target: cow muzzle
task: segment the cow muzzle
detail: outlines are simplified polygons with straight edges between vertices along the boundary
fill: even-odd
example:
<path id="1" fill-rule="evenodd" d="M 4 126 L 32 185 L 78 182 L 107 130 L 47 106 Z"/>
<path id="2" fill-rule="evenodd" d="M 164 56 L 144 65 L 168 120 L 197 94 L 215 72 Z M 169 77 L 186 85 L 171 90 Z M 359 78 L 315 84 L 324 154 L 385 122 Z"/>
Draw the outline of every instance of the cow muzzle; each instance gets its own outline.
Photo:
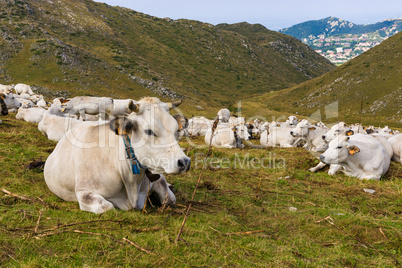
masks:
<path id="1" fill-rule="evenodd" d="M 179 168 L 179 172 L 181 173 L 189 171 L 191 166 L 191 162 L 190 158 L 186 157 L 182 157 L 184 158 L 179 159 L 177 163 Z"/>
<path id="2" fill-rule="evenodd" d="M 322 163 L 326 164 L 325 161 L 325 156 L 321 154 L 319 158 Z"/>

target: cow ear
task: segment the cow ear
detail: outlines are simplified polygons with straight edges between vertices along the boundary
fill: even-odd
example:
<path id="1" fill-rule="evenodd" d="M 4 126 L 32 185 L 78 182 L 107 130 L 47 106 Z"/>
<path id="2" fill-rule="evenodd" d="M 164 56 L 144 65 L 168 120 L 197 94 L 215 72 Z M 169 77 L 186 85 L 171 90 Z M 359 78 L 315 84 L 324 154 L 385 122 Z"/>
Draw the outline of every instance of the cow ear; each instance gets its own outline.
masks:
<path id="1" fill-rule="evenodd" d="M 348 149 L 348 153 L 351 155 L 353 155 L 360 152 L 360 149 L 356 146 L 348 146 L 347 149 Z"/>
<path id="2" fill-rule="evenodd" d="M 138 113 L 138 112 L 140 108 L 139 104 L 135 104 L 131 99 L 129 102 L 129 108 L 132 112 L 137 113 Z"/>
<path id="3" fill-rule="evenodd" d="M 133 121 L 125 117 L 118 117 L 112 120 L 111 120 L 109 125 L 111 130 L 115 132 L 116 135 L 121 135 L 128 134 L 133 131 L 135 131 L 138 127 L 137 122 L 135 121 Z"/>
<path id="4" fill-rule="evenodd" d="M 316 127 L 310 127 L 309 130 L 311 131 L 316 130 Z"/>
<path id="5" fill-rule="evenodd" d="M 354 131 L 352 130 L 348 130 L 348 132 L 347 130 L 345 134 L 348 136 L 354 135 Z"/>
<path id="6" fill-rule="evenodd" d="M 145 171 L 145 173 L 148 179 L 152 182 L 154 182 L 160 179 L 160 174 L 155 174 L 151 173 L 147 168 Z"/>

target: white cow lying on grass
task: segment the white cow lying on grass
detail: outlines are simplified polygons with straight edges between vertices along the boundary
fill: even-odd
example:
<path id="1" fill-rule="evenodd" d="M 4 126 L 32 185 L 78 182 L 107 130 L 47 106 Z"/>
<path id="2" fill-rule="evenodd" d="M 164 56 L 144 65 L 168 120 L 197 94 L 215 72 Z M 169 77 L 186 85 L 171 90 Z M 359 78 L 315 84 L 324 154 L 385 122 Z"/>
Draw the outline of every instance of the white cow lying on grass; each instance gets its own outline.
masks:
<path id="1" fill-rule="evenodd" d="M 80 124 L 67 132 L 47 159 L 44 169 L 44 178 L 50 190 L 65 201 L 78 201 L 81 210 L 97 213 L 103 213 L 116 207 L 125 210 L 136 208 L 141 209 L 145 203 L 144 192 L 154 174 L 187 172 L 190 168 L 190 160 L 183 152 L 176 140 L 174 134 L 178 129 L 178 123 L 169 113 L 169 104 L 160 102 L 158 98 L 145 98 L 137 102 L 138 113 L 133 113 L 126 117 L 119 117 L 106 124 L 87 126 Z M 136 174 L 133 170 L 132 163 L 127 157 L 124 141 L 128 142 L 127 137 L 131 140 L 133 152 L 138 162 L 147 167 L 147 170 L 140 166 L 140 173 Z M 168 187 L 162 187 L 158 194 L 163 197 L 161 203 L 167 195 L 167 203 L 174 203 L 173 195 Z M 157 180 L 161 176 L 155 176 Z M 154 185 L 150 185 L 151 190 Z"/>
<path id="2" fill-rule="evenodd" d="M 104 97 L 97 97 L 79 96 L 73 98 L 67 103 L 63 112 L 74 115 L 79 116 L 79 119 L 84 121 L 86 120 L 85 115 L 87 114 L 94 115 L 101 114 L 101 119 L 104 120 L 108 119 L 109 115 L 113 113 L 114 108 L 113 103 L 114 102 L 112 98 Z"/>
<path id="3" fill-rule="evenodd" d="M 323 139 L 322 136 L 329 130 L 325 127 L 321 127 L 312 125 L 305 119 L 302 120 L 302 121 L 297 124 L 295 128 L 290 131 L 290 133 L 293 137 L 297 137 L 302 138 L 306 141 L 308 149 L 314 151 L 319 152 L 323 152 L 327 149 L 327 145 Z"/>
<path id="4" fill-rule="evenodd" d="M 233 126 L 240 124 L 246 124 L 246 120 L 245 117 L 232 116 L 231 115 L 229 119 L 229 123 L 232 127 Z"/>
<path id="5" fill-rule="evenodd" d="M 47 102 L 43 99 L 43 95 L 37 102 L 36 105 L 39 107 L 46 108 L 48 107 Z"/>
<path id="6" fill-rule="evenodd" d="M 46 111 L 45 109 L 38 107 L 34 107 L 32 108 L 25 109 L 23 108 L 19 108 L 16 117 L 16 119 L 34 123 L 38 123 L 42 120 L 43 116 Z"/>
<path id="7" fill-rule="evenodd" d="M 292 127 L 280 126 L 273 126 L 269 127 L 269 134 L 267 129 L 261 134 L 260 139 L 260 143 L 262 146 L 275 147 L 289 148 L 296 147 L 297 143 L 300 139 L 301 138 L 296 138 L 291 135 L 290 133 L 293 129 Z"/>
<path id="8" fill-rule="evenodd" d="M 344 122 L 340 122 L 332 126 L 330 130 L 322 136 L 322 139 L 328 144 L 339 135 L 343 135 L 348 131 L 350 131 L 350 129 Z M 317 165 L 309 169 L 312 172 L 316 172 L 326 166 L 326 164 L 322 162 L 321 162 Z M 348 135 L 352 135 L 354 132 L 348 132 Z M 337 167 L 334 168 L 337 169 Z"/>
<path id="9" fill-rule="evenodd" d="M 391 145 L 393 150 L 393 154 L 392 159 L 393 160 L 402 164 L 402 134 L 398 134 L 388 139 L 388 141 Z"/>
<path id="10" fill-rule="evenodd" d="M 383 145 L 374 137 L 362 134 L 356 134 L 351 136 L 340 135 L 334 139 L 329 143 L 329 147 L 320 157 L 321 162 L 327 164 L 331 164 L 331 168 L 329 174 L 333 175 L 340 171 L 344 173 L 348 176 L 356 177 L 360 179 L 368 179 L 379 180 L 388 170 L 390 163 L 389 153 Z"/>
<path id="11" fill-rule="evenodd" d="M 14 95 L 15 99 L 19 101 L 21 104 L 21 108 L 24 108 L 25 109 L 34 107 L 36 105 L 29 99 L 23 98 L 17 95 Z"/>
<path id="12" fill-rule="evenodd" d="M 64 117 L 50 114 L 52 113 L 44 112 L 42 120 L 38 123 L 38 128 L 41 133 L 49 139 L 54 141 L 58 141 L 64 136 L 67 131 L 81 123 L 85 123 L 84 122 L 70 117 Z M 96 124 L 96 122 L 85 122 L 89 124 L 90 123 Z"/>
<path id="13" fill-rule="evenodd" d="M 11 93 L 14 86 L 15 85 L 4 85 L 0 84 L 0 93 L 8 94 Z"/>
<path id="14" fill-rule="evenodd" d="M 205 135 L 208 130 L 208 129 L 212 128 L 213 121 L 208 119 L 204 117 L 194 117 L 190 119 L 189 118 L 188 127 L 188 134 L 191 136 L 205 136 Z"/>
<path id="15" fill-rule="evenodd" d="M 15 92 L 20 95 L 24 93 L 26 93 L 30 95 L 34 95 L 34 93 L 29 85 L 18 83 L 20 84 L 15 85 L 14 88 Z"/>
<path id="16" fill-rule="evenodd" d="M 249 134 L 247 128 L 244 124 L 240 124 L 236 126 L 232 127 L 226 123 L 220 123 L 215 130 L 212 139 L 212 146 L 216 147 L 235 148 L 243 148 L 244 146 L 240 140 L 249 140 Z M 210 145 L 211 140 L 212 128 L 206 132 L 205 137 L 205 141 L 206 145 Z"/>

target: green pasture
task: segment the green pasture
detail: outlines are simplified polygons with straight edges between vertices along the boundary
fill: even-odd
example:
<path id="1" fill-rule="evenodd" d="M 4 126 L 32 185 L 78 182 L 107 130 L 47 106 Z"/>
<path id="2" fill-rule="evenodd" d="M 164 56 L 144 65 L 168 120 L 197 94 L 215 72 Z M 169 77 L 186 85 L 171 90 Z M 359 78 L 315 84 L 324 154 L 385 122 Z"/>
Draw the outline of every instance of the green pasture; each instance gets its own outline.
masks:
<path id="1" fill-rule="evenodd" d="M 307 170 L 318 162 L 309 152 L 302 148 L 283 149 L 279 148 L 254 148 L 249 144 L 243 149 L 213 149 L 207 160 L 207 167 L 203 171 L 203 162 L 207 154 L 202 137 L 180 143 L 192 160 L 192 170 L 185 174 L 166 176 L 176 190 L 177 203 L 175 207 L 159 207 L 152 203 L 148 203 L 145 210 L 125 211 L 115 210 L 99 215 L 81 211 L 76 203 L 65 202 L 50 192 L 45 184 L 41 168 L 25 169 L 32 161 L 45 161 L 57 143 L 47 140 L 37 129 L 36 124 L 19 121 L 11 114 L 2 118 L 3 122 L 0 126 L 0 267 L 399 267 L 402 262 L 402 165 L 392 162 L 388 173 L 379 181 L 362 181 L 342 175 L 331 177 L 324 171 L 313 174 Z M 186 208 L 190 201 L 201 173 L 203 173 L 188 217 L 178 243 L 174 243 L 184 218 Z M 375 193 L 367 193 L 363 189 L 373 189 Z"/>

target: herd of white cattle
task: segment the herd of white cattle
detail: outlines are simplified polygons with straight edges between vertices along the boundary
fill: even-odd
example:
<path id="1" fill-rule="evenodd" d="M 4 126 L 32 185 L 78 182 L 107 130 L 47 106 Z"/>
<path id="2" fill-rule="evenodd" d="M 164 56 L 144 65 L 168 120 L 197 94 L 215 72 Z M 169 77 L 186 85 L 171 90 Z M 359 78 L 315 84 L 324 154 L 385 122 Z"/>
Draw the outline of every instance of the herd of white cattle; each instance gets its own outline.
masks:
<path id="1" fill-rule="evenodd" d="M 218 147 L 235 148 L 244 147 L 243 142 L 248 140 L 253 136 L 259 136 L 261 147 L 277 147 L 288 148 L 302 146 L 318 157 L 321 162 L 309 171 L 316 172 L 329 164 L 329 174 L 334 175 L 341 171 L 346 175 L 362 179 L 371 179 L 378 180 L 388 171 L 391 159 L 402 164 L 402 134 L 392 130 L 387 126 L 383 128 L 377 128 L 373 126 L 364 127 L 359 124 L 348 125 L 342 121 L 330 127 L 321 122 L 312 125 L 307 119 L 298 120 L 296 116 L 289 116 L 285 122 L 264 122 L 258 119 L 248 123 L 244 117 L 231 117 L 228 109 L 223 109 L 218 112 L 217 116 L 219 123 L 211 139 L 213 121 L 203 117 L 193 118 L 189 120 L 188 132 L 190 136 L 197 136 L 204 135 L 206 144 Z"/>
<path id="2" fill-rule="evenodd" d="M 291 147 L 302 146 L 317 156 L 321 163 L 310 169 L 313 173 L 329 164 L 329 174 L 334 175 L 338 172 L 361 179 L 380 179 L 388 170 L 391 160 L 402 163 L 402 134 L 389 128 L 362 127 L 360 124 L 350 125 L 340 122 L 330 127 L 321 122 L 313 125 L 305 119 L 300 121 L 294 116 L 289 116 L 286 122 L 264 122 L 257 119 L 252 122 L 246 122 L 246 118 L 231 116 L 229 109 L 221 109 L 217 114 L 217 125 L 213 128 L 214 121 L 204 117 L 194 117 L 190 119 L 178 114 L 171 116 L 169 110 L 178 106 L 182 102 L 164 103 L 156 98 L 144 98 L 138 101 L 130 99 L 121 100 L 104 97 L 77 97 L 67 100 L 56 98 L 51 102 L 46 102 L 43 97 L 34 93 L 29 85 L 19 84 L 7 86 L 0 85 L 0 111 L 3 116 L 16 111 L 16 118 L 38 124 L 39 131 L 51 140 L 58 141 L 56 147 L 47 160 L 44 169 L 45 180 L 50 190 L 65 201 L 78 201 L 82 210 L 98 213 L 102 213 L 115 207 L 126 210 L 134 208 L 143 209 L 148 194 L 155 192 L 162 204 L 175 204 L 175 196 L 162 173 L 179 173 L 188 171 L 190 167 L 190 159 L 184 154 L 177 141 L 184 136 L 205 136 L 205 143 L 212 146 L 228 148 L 242 148 L 249 139 L 259 136 L 261 147 Z M 140 174 L 134 173 L 136 163 L 140 168 Z M 133 152 L 131 156 L 127 153 L 130 148 Z"/>

